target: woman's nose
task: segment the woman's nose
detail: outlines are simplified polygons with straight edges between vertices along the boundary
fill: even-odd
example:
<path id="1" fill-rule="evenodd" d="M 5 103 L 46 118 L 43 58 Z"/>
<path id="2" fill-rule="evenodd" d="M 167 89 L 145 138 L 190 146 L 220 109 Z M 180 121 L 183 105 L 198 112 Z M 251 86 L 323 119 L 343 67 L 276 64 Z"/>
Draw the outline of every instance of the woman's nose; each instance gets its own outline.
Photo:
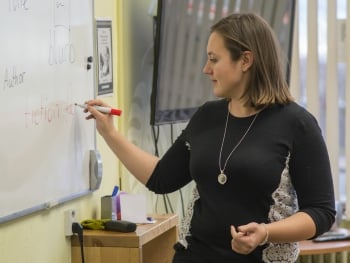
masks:
<path id="1" fill-rule="evenodd" d="M 204 65 L 203 69 L 203 73 L 205 74 L 209 74 L 208 75 L 212 73 L 212 71 L 208 64 L 208 62 Z"/>

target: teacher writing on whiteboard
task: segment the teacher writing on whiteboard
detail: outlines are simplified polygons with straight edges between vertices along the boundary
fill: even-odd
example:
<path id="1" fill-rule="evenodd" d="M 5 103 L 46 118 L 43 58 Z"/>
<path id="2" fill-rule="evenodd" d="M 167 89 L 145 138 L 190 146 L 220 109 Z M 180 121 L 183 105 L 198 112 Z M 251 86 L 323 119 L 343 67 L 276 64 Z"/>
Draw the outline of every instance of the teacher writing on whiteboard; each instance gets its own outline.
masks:
<path id="1" fill-rule="evenodd" d="M 202 71 L 212 80 L 214 94 L 221 99 L 207 102 L 199 108 L 175 142 L 161 158 L 149 154 L 126 140 L 113 126 L 112 117 L 99 112 L 92 105 L 108 106 L 100 100 L 87 101 L 89 115 L 87 119 L 94 118 L 99 132 L 116 155 L 131 173 L 151 190 L 157 193 L 169 193 L 179 189 L 191 181 L 195 181 L 195 187 L 188 211 L 182 223 L 179 243 L 175 247 L 174 263 L 233 262 L 241 263 L 256 262 L 296 262 L 299 250 L 297 241 L 313 238 L 330 229 L 335 218 L 333 183 L 327 149 L 316 119 L 306 110 L 294 102 L 282 72 L 279 47 L 271 27 L 258 14 L 231 14 L 212 26 L 206 49 L 208 59 Z"/>

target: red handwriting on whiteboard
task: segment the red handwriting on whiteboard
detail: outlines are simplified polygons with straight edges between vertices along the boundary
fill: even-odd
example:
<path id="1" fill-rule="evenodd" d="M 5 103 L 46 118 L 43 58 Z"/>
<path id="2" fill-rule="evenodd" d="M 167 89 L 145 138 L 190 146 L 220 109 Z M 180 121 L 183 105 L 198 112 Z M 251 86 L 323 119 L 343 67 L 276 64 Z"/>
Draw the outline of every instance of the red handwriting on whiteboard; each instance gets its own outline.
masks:
<path id="1" fill-rule="evenodd" d="M 75 109 L 73 104 L 55 103 L 48 104 L 47 98 L 41 98 L 40 106 L 24 111 L 24 118 L 25 128 L 29 128 L 45 124 L 49 124 L 67 119 L 67 117 L 71 117 L 75 114 L 74 109 Z"/>

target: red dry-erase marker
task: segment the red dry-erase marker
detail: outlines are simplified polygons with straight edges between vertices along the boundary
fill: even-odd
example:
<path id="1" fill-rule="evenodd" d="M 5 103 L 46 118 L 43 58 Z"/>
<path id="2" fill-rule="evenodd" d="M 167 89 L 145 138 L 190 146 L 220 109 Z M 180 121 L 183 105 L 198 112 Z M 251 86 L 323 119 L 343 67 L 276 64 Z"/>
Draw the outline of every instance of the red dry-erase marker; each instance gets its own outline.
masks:
<path id="1" fill-rule="evenodd" d="M 106 113 L 107 114 L 120 116 L 122 112 L 120 109 L 116 109 L 107 107 L 99 106 L 96 105 L 92 107 L 96 108 L 99 111 L 103 113 Z M 83 105 L 75 103 L 75 105 L 85 109 L 87 109 L 87 105 L 85 104 Z"/>

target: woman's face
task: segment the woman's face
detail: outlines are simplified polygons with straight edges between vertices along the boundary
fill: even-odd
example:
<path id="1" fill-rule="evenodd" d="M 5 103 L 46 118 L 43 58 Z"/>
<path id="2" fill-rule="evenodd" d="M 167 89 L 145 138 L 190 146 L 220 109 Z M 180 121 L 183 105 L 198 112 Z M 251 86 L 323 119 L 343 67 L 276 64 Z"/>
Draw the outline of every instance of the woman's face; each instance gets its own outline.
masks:
<path id="1" fill-rule="evenodd" d="M 213 84 L 214 90 L 213 88 L 214 95 L 218 97 L 233 98 L 240 98 L 245 88 L 246 74 L 244 74 L 244 59 L 240 58 L 236 61 L 232 61 L 229 50 L 225 46 L 223 37 L 218 33 L 214 32 L 210 35 L 207 46 L 207 51 L 208 59 L 202 71 L 209 76 Z"/>

